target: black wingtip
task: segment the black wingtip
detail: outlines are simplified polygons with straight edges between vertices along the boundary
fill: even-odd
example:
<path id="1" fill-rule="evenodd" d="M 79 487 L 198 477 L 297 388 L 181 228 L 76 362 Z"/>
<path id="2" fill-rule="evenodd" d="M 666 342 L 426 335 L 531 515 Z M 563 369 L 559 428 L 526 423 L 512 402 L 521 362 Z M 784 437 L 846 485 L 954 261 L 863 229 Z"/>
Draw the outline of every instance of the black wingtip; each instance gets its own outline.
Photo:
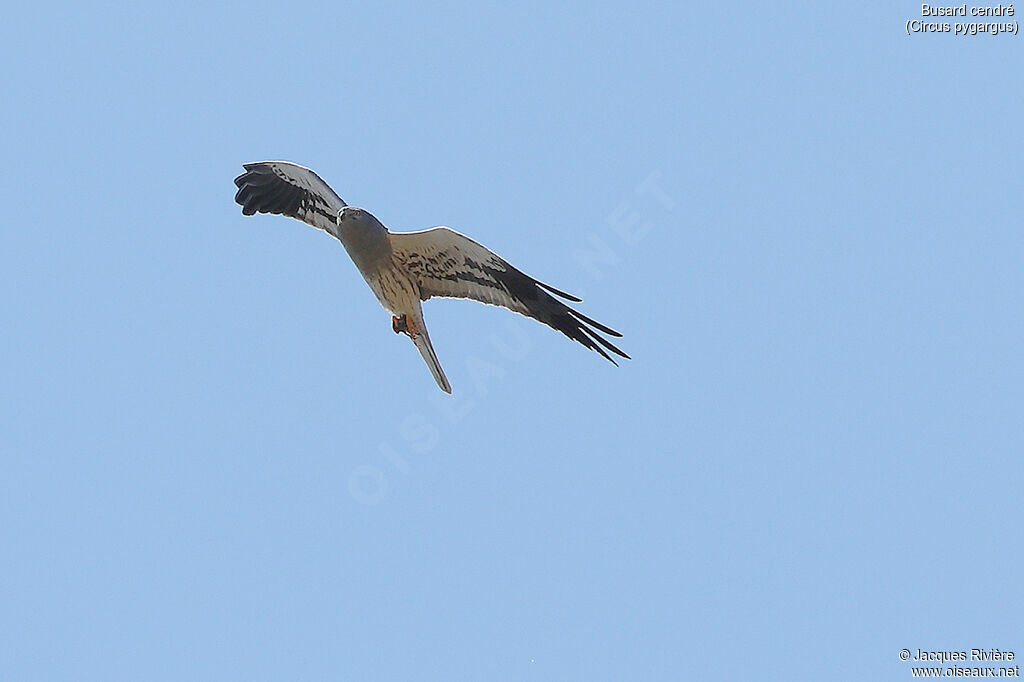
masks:
<path id="1" fill-rule="evenodd" d="M 580 313 L 552 296 L 553 294 L 574 302 L 581 302 L 580 298 L 568 294 L 532 278 L 502 261 L 504 268 L 493 270 L 492 274 L 500 285 L 517 301 L 526 309 L 525 314 L 549 326 L 589 349 L 594 350 L 614 364 L 619 365 L 611 356 L 608 351 L 626 359 L 630 359 L 628 355 L 599 334 L 603 333 L 621 339 L 622 334 Z"/>
<path id="2" fill-rule="evenodd" d="M 632 359 L 628 355 L 611 342 L 601 336 L 600 332 L 604 330 L 604 326 L 595 323 L 585 316 L 550 297 L 549 302 L 557 306 L 560 310 L 549 316 L 538 315 L 537 318 L 587 348 L 595 351 L 618 367 L 618 362 L 611 356 L 609 352 L 625 359 Z"/>
<path id="3" fill-rule="evenodd" d="M 602 346 L 619 356 L 626 359 L 631 359 L 629 356 L 616 346 L 602 337 L 594 331 L 586 327 L 581 325 L 581 327 L 585 332 Z M 603 352 L 601 354 L 618 367 L 618 364 L 615 360 Z M 601 352 L 599 348 L 597 349 Z"/>
<path id="4" fill-rule="evenodd" d="M 302 190 L 276 177 L 272 168 L 265 163 L 242 164 L 247 171 L 233 180 L 238 189 L 234 201 L 241 206 L 243 215 L 249 216 L 259 213 L 285 214 L 293 217 L 300 204 L 303 194 Z"/>
<path id="5" fill-rule="evenodd" d="M 570 308 L 570 313 L 581 321 L 594 327 L 604 333 L 617 338 L 621 338 L 622 334 L 602 324 L 575 310 Z"/>
<path id="6" fill-rule="evenodd" d="M 536 284 L 547 291 L 572 302 L 581 303 L 582 299 L 557 289 L 540 281 L 536 281 Z"/>

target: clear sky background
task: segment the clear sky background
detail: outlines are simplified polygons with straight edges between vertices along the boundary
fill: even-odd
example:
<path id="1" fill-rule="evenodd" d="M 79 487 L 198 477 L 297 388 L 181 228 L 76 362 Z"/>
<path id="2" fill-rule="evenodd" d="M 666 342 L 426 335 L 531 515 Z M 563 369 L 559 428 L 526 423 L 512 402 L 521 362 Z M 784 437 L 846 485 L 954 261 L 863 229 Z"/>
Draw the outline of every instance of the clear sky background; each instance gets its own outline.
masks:
<path id="1" fill-rule="evenodd" d="M 906 35 L 920 3 L 505 4 L 22 3 L 6 8 L 0 30 L 2 250 L 0 254 L 0 678 L 7 680 L 463 680 L 910 679 L 898 650 L 996 648 L 1024 653 L 1021 522 L 1024 427 L 1021 37 Z M 531 275 L 585 298 L 583 312 L 625 333 L 621 346 L 634 357 L 617 368 L 554 331 L 498 308 L 438 299 L 424 305 L 435 346 L 456 393 L 443 396 L 409 340 L 398 336 L 338 242 L 294 220 L 241 216 L 232 182 L 245 161 L 290 159 L 316 169 L 348 203 L 369 209 L 395 231 L 445 224 L 473 236 Z"/>

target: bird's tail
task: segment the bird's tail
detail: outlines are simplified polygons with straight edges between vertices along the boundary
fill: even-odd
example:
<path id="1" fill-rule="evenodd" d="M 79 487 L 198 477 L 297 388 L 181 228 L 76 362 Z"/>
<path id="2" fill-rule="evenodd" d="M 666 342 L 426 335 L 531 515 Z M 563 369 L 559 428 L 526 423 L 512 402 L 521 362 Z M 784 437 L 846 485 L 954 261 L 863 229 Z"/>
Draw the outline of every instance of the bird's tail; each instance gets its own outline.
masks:
<path id="1" fill-rule="evenodd" d="M 438 385 L 445 392 L 451 394 L 452 390 L 451 386 L 445 375 L 433 348 L 427 331 L 421 315 L 417 321 L 418 333 L 413 337 L 413 341 L 430 370 Z"/>

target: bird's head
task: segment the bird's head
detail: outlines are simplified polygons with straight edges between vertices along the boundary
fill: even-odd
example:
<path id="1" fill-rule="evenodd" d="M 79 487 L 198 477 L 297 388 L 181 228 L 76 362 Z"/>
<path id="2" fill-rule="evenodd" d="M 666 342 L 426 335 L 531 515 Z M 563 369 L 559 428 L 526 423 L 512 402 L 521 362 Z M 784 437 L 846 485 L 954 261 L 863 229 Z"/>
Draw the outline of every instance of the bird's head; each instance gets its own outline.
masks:
<path id="1" fill-rule="evenodd" d="M 349 231 L 387 232 L 383 224 L 374 216 L 370 212 L 358 207 L 346 206 L 339 211 L 337 218 L 337 223 L 339 227 Z"/>
<path id="2" fill-rule="evenodd" d="M 384 254 L 388 249 L 387 229 L 379 220 L 366 210 L 355 207 L 347 206 L 339 211 L 337 218 L 337 236 L 351 253 L 353 248 L 367 257 L 373 254 Z"/>

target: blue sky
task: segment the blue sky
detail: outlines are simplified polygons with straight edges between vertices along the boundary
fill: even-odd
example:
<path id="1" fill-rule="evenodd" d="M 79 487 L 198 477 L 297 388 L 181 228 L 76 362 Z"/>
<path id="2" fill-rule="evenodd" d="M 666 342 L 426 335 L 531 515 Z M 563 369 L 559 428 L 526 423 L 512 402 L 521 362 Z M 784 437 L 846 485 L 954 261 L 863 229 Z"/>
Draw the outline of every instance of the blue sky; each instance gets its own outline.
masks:
<path id="1" fill-rule="evenodd" d="M 5 160 L 0 279 L 0 543 L 0 678 L 15 680 L 407 680 L 906 679 L 898 650 L 996 648 L 1022 653 L 1022 292 L 1021 39 L 1011 36 L 906 35 L 903 24 L 921 11 L 915 3 L 665 4 L 250 4 L 19 4 L 0 23 L 0 146 Z M 442 395 L 408 339 L 400 338 L 338 243 L 295 220 L 241 216 L 231 183 L 244 161 L 288 159 L 315 168 L 349 203 L 367 208 L 395 231 L 445 224 L 472 236 L 537 278 L 584 297 L 583 312 L 622 331 L 631 360 L 617 368 L 551 330 L 497 308 L 435 299 L 424 305 L 434 344 L 456 392 Z"/>

